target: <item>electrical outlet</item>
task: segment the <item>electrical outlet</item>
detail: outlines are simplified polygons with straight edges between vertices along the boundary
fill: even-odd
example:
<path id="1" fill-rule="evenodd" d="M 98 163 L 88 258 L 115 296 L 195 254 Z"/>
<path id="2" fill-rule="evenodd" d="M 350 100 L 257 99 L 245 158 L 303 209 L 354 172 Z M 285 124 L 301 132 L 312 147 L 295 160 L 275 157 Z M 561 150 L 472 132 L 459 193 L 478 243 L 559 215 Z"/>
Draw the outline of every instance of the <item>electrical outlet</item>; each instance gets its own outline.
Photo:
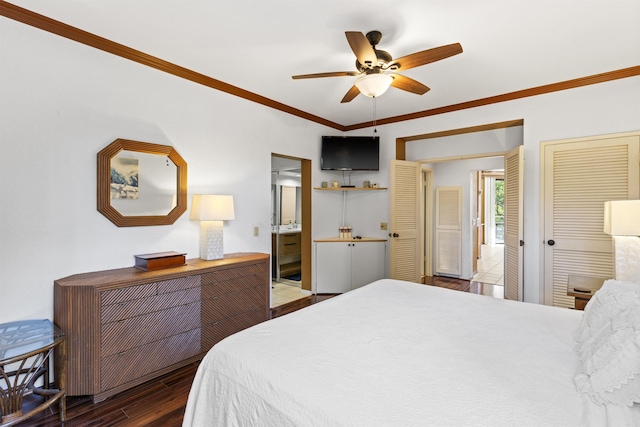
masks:
<path id="1" fill-rule="evenodd" d="M 387 230 L 387 223 L 385 222 L 381 222 L 380 225 L 380 230 Z"/>
<path id="2" fill-rule="evenodd" d="M 259 236 L 259 228 L 260 227 L 256 226 L 254 228 L 254 236 Z"/>

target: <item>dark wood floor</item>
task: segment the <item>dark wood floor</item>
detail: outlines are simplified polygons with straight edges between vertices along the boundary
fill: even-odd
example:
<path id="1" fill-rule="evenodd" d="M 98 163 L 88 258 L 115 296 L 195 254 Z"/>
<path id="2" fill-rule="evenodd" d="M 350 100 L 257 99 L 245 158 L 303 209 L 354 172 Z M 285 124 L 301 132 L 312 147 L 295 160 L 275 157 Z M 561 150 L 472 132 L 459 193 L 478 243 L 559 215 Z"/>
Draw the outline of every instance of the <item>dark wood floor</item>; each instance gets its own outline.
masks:
<path id="1" fill-rule="evenodd" d="M 94 427 L 119 426 L 150 426 L 177 427 L 181 426 L 189 390 L 199 364 L 195 363 L 171 373 L 109 398 L 102 402 L 95 404 L 87 397 L 67 397 L 67 420 L 63 426 L 90 426 Z M 428 277 L 423 281 L 428 285 L 444 287 L 465 292 L 493 295 L 500 291 L 493 285 L 487 285 L 482 283 L 442 277 Z M 317 303 L 335 295 L 311 295 L 272 309 L 271 317 L 276 318 Z M 52 408 L 18 425 L 20 427 L 46 427 L 63 425 L 58 421 L 57 404 Z"/>

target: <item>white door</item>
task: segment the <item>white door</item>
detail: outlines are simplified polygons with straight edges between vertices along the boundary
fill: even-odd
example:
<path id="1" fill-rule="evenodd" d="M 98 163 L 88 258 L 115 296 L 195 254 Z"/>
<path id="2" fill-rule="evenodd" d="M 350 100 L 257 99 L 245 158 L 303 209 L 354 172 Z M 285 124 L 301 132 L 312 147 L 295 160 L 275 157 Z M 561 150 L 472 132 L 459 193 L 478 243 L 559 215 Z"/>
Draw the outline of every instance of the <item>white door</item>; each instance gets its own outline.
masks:
<path id="1" fill-rule="evenodd" d="M 504 298 L 523 302 L 523 254 L 524 250 L 523 229 L 523 146 L 519 146 L 504 155 L 504 210 L 505 214 L 504 229 Z"/>
<path id="2" fill-rule="evenodd" d="M 357 288 L 386 277 L 386 242 L 368 242 L 356 241 L 351 244 L 351 263 L 352 267 L 351 280 L 351 289 Z"/>
<path id="3" fill-rule="evenodd" d="M 452 275 L 457 276 L 461 276 L 462 238 L 461 222 L 462 220 L 462 187 L 458 186 L 436 187 L 436 274 Z"/>
<path id="4" fill-rule="evenodd" d="M 421 253 L 419 227 L 420 229 L 420 179 L 421 167 L 420 163 L 397 160 L 391 160 L 390 171 L 390 263 L 389 278 L 409 281 L 418 283 L 421 279 L 420 275 L 421 267 L 420 263 Z"/>
<path id="5" fill-rule="evenodd" d="M 544 276 L 545 304 L 564 307 L 574 307 L 574 298 L 567 296 L 567 282 L 569 274 L 592 277 L 613 277 L 612 238 L 603 232 L 604 202 L 610 200 L 639 199 L 639 164 L 640 134 L 633 133 L 547 142 L 542 144 L 542 174 L 544 178 L 542 190 L 544 215 Z"/>
<path id="6" fill-rule="evenodd" d="M 350 243 L 344 242 L 316 242 L 316 293 L 343 293 L 351 290 L 351 248 Z"/>

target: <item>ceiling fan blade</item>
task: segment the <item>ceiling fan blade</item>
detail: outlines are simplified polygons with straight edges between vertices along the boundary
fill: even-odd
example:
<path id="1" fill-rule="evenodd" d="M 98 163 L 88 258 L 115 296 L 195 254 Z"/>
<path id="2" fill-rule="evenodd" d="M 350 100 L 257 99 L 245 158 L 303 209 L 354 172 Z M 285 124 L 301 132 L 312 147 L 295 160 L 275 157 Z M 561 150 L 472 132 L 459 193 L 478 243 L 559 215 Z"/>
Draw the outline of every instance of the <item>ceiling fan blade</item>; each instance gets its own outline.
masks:
<path id="1" fill-rule="evenodd" d="M 391 69 L 395 64 L 400 70 L 404 70 L 420 66 L 437 61 L 462 53 L 462 46 L 458 43 L 442 46 L 422 51 L 399 58 L 393 61 L 389 66 Z"/>
<path id="2" fill-rule="evenodd" d="M 398 74 L 390 74 L 393 78 L 391 85 L 396 88 L 410 92 L 416 94 L 421 95 L 425 93 L 430 90 L 430 88 L 415 80 L 405 76 Z"/>
<path id="3" fill-rule="evenodd" d="M 360 32 L 350 31 L 345 32 L 347 40 L 359 63 L 368 67 L 368 69 L 377 65 L 378 59 L 374 50 L 370 43 L 364 34 Z"/>
<path id="4" fill-rule="evenodd" d="M 332 72 L 318 73 L 292 76 L 292 79 L 297 79 L 316 78 L 328 77 L 351 76 L 357 76 L 362 73 L 356 72 L 348 72 Z"/>
<path id="5" fill-rule="evenodd" d="M 349 102 L 355 98 L 360 92 L 358 88 L 354 85 L 349 90 L 345 95 L 341 101 L 341 103 L 345 103 Z"/>

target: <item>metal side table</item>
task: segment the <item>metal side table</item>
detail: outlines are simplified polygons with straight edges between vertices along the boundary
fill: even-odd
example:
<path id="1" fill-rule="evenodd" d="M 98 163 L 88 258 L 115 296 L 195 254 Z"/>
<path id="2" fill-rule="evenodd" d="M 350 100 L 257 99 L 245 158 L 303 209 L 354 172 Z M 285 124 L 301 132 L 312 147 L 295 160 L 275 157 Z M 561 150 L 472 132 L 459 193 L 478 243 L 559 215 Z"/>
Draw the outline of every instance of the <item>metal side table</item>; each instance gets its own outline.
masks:
<path id="1" fill-rule="evenodd" d="M 60 403 L 59 410 L 60 422 L 65 420 L 66 405 L 65 401 L 66 365 L 66 350 L 65 335 L 49 320 L 43 319 L 12 322 L 0 324 L 0 427 L 7 427 L 18 423 L 48 408 L 56 402 Z M 40 405 L 23 414 L 23 398 L 30 395 L 44 396 L 44 400 Z M 54 351 L 57 347 L 55 360 L 56 388 L 49 388 L 49 369 Z M 36 382 L 41 378 L 42 386 L 36 386 Z"/>

